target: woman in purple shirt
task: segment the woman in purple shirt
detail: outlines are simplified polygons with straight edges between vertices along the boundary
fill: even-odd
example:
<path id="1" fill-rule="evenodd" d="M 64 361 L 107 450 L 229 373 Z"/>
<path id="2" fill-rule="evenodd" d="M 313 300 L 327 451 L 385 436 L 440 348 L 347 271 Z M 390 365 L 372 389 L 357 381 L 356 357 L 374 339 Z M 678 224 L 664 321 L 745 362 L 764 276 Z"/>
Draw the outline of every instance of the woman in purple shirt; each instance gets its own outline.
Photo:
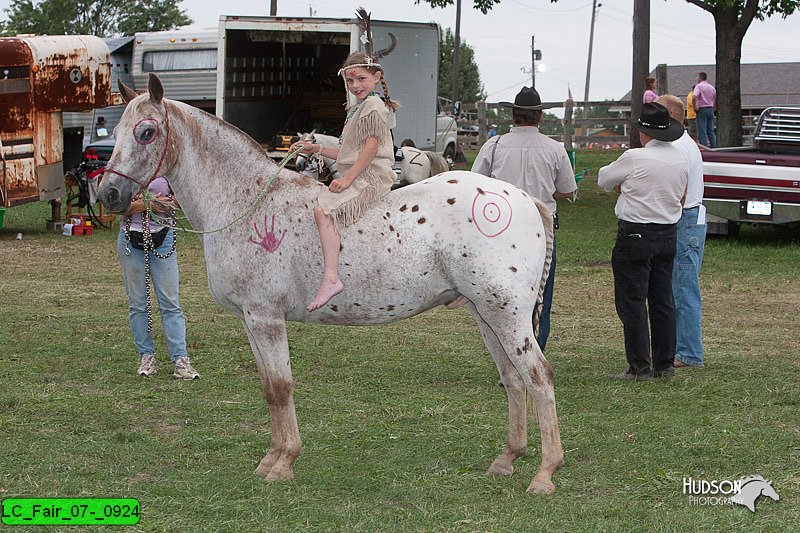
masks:
<path id="1" fill-rule="evenodd" d="M 190 363 L 186 347 L 185 318 L 180 306 L 178 293 L 179 279 L 177 255 L 173 245 L 175 237 L 173 225 L 174 221 L 170 214 L 178 203 L 172 198 L 169 184 L 165 178 L 159 177 L 150 183 L 148 190 L 155 195 L 154 207 L 156 220 L 148 220 L 149 231 L 145 231 L 143 216 L 145 205 L 141 196 L 134 199 L 129 210 L 121 218 L 117 245 L 129 304 L 129 319 L 135 345 L 139 353 L 140 359 L 137 375 L 150 376 L 156 373 L 156 360 L 151 318 L 148 314 L 148 302 L 150 298 L 145 271 L 149 269 L 161 316 L 164 335 L 170 357 L 174 365 L 173 377 L 180 379 L 192 380 L 200 377 Z M 145 258 L 143 241 L 147 232 L 151 235 L 152 247 Z"/>
<path id="2" fill-rule="evenodd" d="M 649 103 L 654 101 L 658 98 L 658 94 L 656 92 L 656 79 L 651 77 L 647 77 L 645 81 L 645 91 L 643 95 L 643 103 Z"/>

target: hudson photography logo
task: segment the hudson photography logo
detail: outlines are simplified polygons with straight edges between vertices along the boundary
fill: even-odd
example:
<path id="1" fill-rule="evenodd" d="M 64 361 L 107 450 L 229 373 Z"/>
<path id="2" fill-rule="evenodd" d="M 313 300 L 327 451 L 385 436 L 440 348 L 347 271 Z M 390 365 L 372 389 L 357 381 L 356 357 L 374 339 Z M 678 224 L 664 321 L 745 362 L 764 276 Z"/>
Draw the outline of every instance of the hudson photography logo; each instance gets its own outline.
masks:
<path id="1" fill-rule="evenodd" d="M 741 505 L 755 513 L 755 503 L 761 495 L 765 496 L 775 501 L 779 501 L 779 495 L 773 487 L 771 482 L 758 475 L 751 475 L 735 480 L 719 480 L 697 479 L 690 477 L 684 477 L 682 481 L 683 493 L 689 496 L 690 503 L 694 505 Z"/>

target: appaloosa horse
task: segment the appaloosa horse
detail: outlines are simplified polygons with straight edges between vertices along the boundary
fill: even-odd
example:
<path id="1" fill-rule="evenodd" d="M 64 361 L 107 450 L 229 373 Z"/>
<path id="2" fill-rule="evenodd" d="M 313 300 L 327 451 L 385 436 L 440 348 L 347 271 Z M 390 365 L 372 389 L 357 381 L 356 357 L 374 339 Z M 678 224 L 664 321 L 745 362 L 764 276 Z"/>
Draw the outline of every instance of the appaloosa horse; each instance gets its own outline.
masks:
<path id="1" fill-rule="evenodd" d="M 322 270 L 322 254 L 312 212 L 322 185 L 293 171 L 279 170 L 252 138 L 222 120 L 190 106 L 163 98 L 161 80 L 151 74 L 148 93 L 140 95 L 120 85 L 128 107 L 115 131 L 117 142 L 98 193 L 102 203 L 114 213 L 126 212 L 133 198 L 156 176 L 166 175 L 185 213 L 195 230 L 226 229 L 202 234 L 210 288 L 215 300 L 242 320 L 253 351 L 272 424 L 271 444 L 255 472 L 269 480 L 292 480 L 294 463 L 302 449 L 295 411 L 286 321 L 355 325 L 392 322 L 465 297 L 502 378 L 510 405 L 507 446 L 486 471 L 491 475 L 511 475 L 513 461 L 527 452 L 526 390 L 536 403 L 542 442 L 542 463 L 527 490 L 544 494 L 553 491 L 552 474 L 563 462 L 551 368 L 536 344 L 531 321 L 535 301 L 540 298 L 549 267 L 552 231 L 548 210 L 516 187 L 469 172 L 448 172 L 389 194 L 353 225 L 341 229 L 342 245 L 340 274 L 346 288 L 322 308 L 309 314 L 305 307 L 315 294 Z M 268 186 L 268 195 L 258 196 Z"/>

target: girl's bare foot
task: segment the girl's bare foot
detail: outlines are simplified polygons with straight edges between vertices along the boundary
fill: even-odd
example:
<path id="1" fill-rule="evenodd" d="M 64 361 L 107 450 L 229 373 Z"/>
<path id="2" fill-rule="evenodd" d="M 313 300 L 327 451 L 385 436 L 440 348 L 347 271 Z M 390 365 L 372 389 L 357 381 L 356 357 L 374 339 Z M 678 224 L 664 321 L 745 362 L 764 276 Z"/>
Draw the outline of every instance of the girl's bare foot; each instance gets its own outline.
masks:
<path id="1" fill-rule="evenodd" d="M 307 311 L 311 312 L 322 307 L 333 297 L 341 292 L 344 287 L 343 283 L 339 278 L 334 282 L 328 282 L 323 279 L 322 283 L 312 301 L 307 307 Z"/>

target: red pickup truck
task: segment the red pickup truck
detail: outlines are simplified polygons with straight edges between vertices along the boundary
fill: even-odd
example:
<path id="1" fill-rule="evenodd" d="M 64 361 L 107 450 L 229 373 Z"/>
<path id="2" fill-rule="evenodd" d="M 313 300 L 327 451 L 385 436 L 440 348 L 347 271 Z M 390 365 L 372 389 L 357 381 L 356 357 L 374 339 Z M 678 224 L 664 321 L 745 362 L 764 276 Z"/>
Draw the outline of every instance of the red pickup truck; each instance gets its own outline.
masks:
<path id="1" fill-rule="evenodd" d="M 704 203 L 708 214 L 708 232 L 737 235 L 741 223 L 795 225 L 800 223 L 800 108 L 773 107 L 765 109 L 759 118 L 754 138 L 754 146 L 716 149 L 702 151 L 704 174 Z"/>

